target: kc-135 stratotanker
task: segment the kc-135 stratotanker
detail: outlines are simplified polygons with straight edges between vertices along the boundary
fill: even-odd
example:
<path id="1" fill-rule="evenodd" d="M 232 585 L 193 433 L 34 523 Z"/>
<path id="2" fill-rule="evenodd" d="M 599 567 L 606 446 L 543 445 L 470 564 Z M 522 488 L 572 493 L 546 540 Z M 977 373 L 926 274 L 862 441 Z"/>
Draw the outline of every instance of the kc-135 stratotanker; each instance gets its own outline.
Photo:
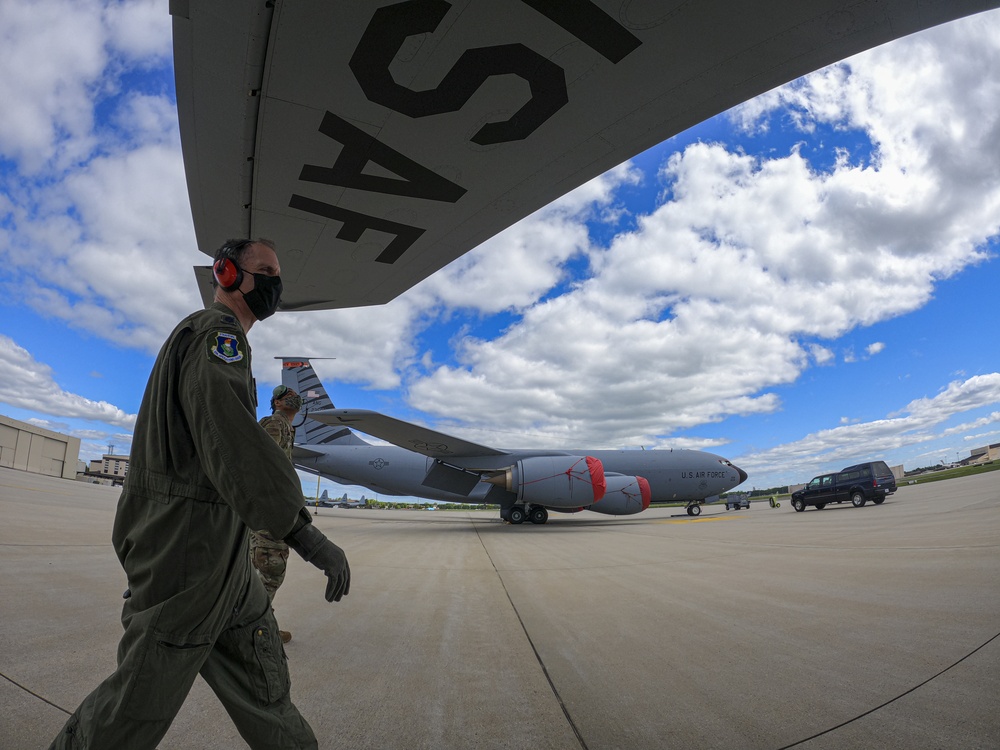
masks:
<path id="1" fill-rule="evenodd" d="M 295 422 L 296 432 L 293 459 L 298 467 L 343 484 L 363 486 L 383 495 L 417 497 L 446 502 L 499 505 L 502 519 L 517 524 L 527 520 L 537 524 L 546 523 L 550 511 L 569 513 L 587 510 L 608 515 L 632 515 L 646 510 L 651 503 L 684 502 L 690 515 L 698 515 L 703 504 L 747 480 L 747 474 L 722 456 L 695 450 L 570 450 L 494 449 L 371 411 L 335 408 L 307 357 L 282 357 L 282 384 L 294 389 L 303 397 L 303 407 Z M 392 444 L 372 445 L 354 433 L 356 429 Z"/>

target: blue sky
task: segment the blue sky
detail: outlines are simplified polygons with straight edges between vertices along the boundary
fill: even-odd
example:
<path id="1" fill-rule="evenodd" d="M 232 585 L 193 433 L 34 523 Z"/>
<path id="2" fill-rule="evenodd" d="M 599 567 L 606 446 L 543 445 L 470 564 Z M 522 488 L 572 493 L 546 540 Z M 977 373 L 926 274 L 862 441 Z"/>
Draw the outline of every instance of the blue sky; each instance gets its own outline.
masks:
<path id="1" fill-rule="evenodd" d="M 251 332 L 258 386 L 265 396 L 280 376 L 272 357 L 287 354 L 337 357 L 316 365 L 337 405 L 375 409 L 499 447 L 691 447 L 720 453 L 750 472 L 749 486 L 761 488 L 795 482 L 872 456 L 911 468 L 966 456 L 975 447 L 1000 441 L 1000 352 L 995 299 L 1000 283 L 1000 81 L 984 73 L 1000 69 L 1000 13 L 987 13 L 894 42 L 784 86 L 661 144 L 529 217 L 383 307 L 279 315 Z M 119 3 L 39 1 L 28 6 L 0 0 L 3 117 L 0 132 L 0 413 L 82 437 L 81 458 L 97 458 L 111 442 L 125 452 L 154 354 L 176 321 L 199 305 L 191 266 L 205 259 L 196 249 L 181 160 L 172 81 L 170 23 L 166 1 Z"/>

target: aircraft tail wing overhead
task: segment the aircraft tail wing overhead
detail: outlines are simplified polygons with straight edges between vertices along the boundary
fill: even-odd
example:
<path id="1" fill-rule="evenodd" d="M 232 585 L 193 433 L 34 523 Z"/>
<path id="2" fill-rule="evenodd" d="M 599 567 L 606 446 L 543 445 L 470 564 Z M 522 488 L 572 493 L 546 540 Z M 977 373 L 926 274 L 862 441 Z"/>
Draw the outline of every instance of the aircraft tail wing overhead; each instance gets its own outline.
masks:
<path id="1" fill-rule="evenodd" d="M 445 460 L 449 458 L 492 456 L 504 456 L 506 452 L 477 444 L 369 410 L 347 409 L 331 409 L 325 412 L 311 413 L 310 418 L 331 426 L 350 427 L 409 450 L 432 458 Z"/>

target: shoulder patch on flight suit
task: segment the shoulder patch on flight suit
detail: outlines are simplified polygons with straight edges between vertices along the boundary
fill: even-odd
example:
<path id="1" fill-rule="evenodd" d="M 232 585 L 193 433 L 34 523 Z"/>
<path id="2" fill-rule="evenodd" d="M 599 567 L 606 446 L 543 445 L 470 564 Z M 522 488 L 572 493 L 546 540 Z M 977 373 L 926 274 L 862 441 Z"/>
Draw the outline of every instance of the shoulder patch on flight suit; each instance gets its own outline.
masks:
<path id="1" fill-rule="evenodd" d="M 244 354 L 239 347 L 240 343 L 238 338 L 233 333 L 227 332 L 217 332 L 209 335 L 208 339 L 208 343 L 210 358 L 213 356 L 227 363 L 234 363 L 244 360 Z"/>

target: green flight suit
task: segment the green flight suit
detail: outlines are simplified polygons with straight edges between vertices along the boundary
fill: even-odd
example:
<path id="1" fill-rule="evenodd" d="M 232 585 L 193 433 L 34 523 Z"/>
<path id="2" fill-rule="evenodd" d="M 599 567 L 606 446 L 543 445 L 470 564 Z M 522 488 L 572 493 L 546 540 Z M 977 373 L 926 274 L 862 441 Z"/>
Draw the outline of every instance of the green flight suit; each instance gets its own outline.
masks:
<path id="1" fill-rule="evenodd" d="M 124 604 L 117 670 L 83 700 L 51 747 L 97 750 L 156 748 L 199 673 L 214 690 L 250 748 L 317 748 L 312 730 L 290 701 L 287 661 L 267 594 L 250 566 L 247 528 L 264 529 L 280 540 L 302 525 L 299 510 L 305 507 L 300 482 L 286 455 L 257 423 L 250 348 L 237 318 L 224 305 L 217 303 L 188 317 L 175 328 L 157 357 L 138 413 L 128 474 L 118 505 L 111 541 L 127 575 L 131 596 Z"/>

